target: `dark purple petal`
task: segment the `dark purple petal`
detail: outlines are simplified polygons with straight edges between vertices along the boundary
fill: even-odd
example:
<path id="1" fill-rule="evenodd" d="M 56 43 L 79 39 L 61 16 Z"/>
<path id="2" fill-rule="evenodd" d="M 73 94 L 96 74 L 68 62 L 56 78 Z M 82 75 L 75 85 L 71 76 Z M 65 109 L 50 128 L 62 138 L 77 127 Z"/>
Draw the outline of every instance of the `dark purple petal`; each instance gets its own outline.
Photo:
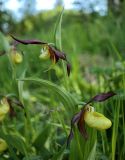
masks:
<path id="1" fill-rule="evenodd" d="M 111 91 L 106 93 L 101 93 L 95 96 L 91 99 L 90 100 L 87 104 L 93 102 L 93 101 L 97 102 L 101 102 L 106 100 L 115 95 L 117 94 Z"/>
<path id="2" fill-rule="evenodd" d="M 67 139 L 67 148 L 69 146 L 72 139 L 74 135 L 73 133 L 73 129 L 71 127 L 70 132 L 70 133 Z"/>
<path id="3" fill-rule="evenodd" d="M 79 120 L 82 112 L 82 109 L 80 112 L 74 115 L 71 121 L 71 126 L 70 133 L 67 139 L 67 145 L 68 147 L 74 135 L 73 132 L 73 128 L 76 122 L 77 124 Z"/>
<path id="4" fill-rule="evenodd" d="M 55 50 L 55 55 L 59 57 L 61 59 L 66 60 L 66 56 L 65 53 L 61 52 L 57 50 Z"/>
<path id="5" fill-rule="evenodd" d="M 79 130 L 79 131 L 84 138 L 87 139 L 88 137 L 88 135 L 85 128 L 84 114 L 84 110 L 83 109 L 79 120 L 77 125 Z"/>
<path id="6" fill-rule="evenodd" d="M 59 56 L 55 54 L 54 54 L 56 62 L 56 64 L 59 60 Z"/>
<path id="7" fill-rule="evenodd" d="M 62 52 L 57 49 L 58 48 L 51 47 L 51 48 L 55 54 L 55 56 L 61 59 L 66 60 L 66 56 L 65 53 Z"/>
<path id="8" fill-rule="evenodd" d="M 18 39 L 11 35 L 12 38 L 19 43 L 21 43 L 25 45 L 32 44 L 46 44 L 48 43 L 37 40 L 22 40 Z"/>
<path id="9" fill-rule="evenodd" d="M 71 126 L 72 126 L 79 121 L 81 115 L 83 111 L 81 110 L 80 112 L 76 113 L 73 117 L 71 121 Z"/>
<path id="10" fill-rule="evenodd" d="M 13 108 L 11 104 L 9 104 L 10 106 L 10 110 L 9 114 L 10 118 L 12 118 L 16 116 L 16 113 Z"/>
<path id="11" fill-rule="evenodd" d="M 10 110 L 9 108 L 9 114 L 10 118 L 12 118 L 16 116 L 16 112 L 14 110 L 10 99 L 8 98 L 7 97 L 7 101 L 9 105 Z"/>
<path id="12" fill-rule="evenodd" d="M 54 49 L 53 51 L 52 47 L 49 46 L 50 59 L 55 63 L 58 62 L 59 58 L 60 57 L 56 57 L 55 54 Z"/>
<path id="13" fill-rule="evenodd" d="M 67 63 L 67 72 L 68 76 L 70 76 L 71 68 L 71 67 L 70 63 Z"/>

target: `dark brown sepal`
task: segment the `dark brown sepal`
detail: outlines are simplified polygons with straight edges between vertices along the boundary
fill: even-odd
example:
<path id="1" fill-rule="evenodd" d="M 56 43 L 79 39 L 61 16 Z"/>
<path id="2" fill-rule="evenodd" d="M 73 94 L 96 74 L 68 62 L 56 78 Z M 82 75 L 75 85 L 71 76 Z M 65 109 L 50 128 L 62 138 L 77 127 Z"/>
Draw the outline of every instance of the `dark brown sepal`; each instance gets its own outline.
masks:
<path id="1" fill-rule="evenodd" d="M 39 40 L 22 40 L 18 39 L 11 35 L 12 38 L 19 43 L 21 43 L 25 45 L 32 44 L 37 44 L 35 45 L 44 44 L 48 44 L 45 42 L 43 42 Z"/>

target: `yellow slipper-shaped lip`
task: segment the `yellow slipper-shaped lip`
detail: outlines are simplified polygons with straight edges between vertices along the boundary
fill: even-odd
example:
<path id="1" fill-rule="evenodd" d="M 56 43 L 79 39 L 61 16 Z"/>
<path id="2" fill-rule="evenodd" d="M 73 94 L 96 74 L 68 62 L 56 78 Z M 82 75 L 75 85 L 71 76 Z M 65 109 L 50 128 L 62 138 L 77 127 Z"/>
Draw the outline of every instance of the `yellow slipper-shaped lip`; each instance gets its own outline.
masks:
<path id="1" fill-rule="evenodd" d="M 16 52 L 17 53 L 11 53 L 11 55 L 13 63 L 18 64 L 22 62 L 23 61 L 23 57 L 20 53 Z"/>
<path id="2" fill-rule="evenodd" d="M 102 114 L 97 112 L 91 111 L 85 111 L 84 115 L 84 119 L 86 123 L 89 127 L 95 128 L 99 130 L 104 130 L 110 128 L 112 124 L 111 121 Z"/>
<path id="3" fill-rule="evenodd" d="M 0 121 L 2 121 L 7 113 L 9 112 L 10 108 L 10 107 L 6 99 L 7 98 L 3 98 L 1 101 L 0 106 Z"/>

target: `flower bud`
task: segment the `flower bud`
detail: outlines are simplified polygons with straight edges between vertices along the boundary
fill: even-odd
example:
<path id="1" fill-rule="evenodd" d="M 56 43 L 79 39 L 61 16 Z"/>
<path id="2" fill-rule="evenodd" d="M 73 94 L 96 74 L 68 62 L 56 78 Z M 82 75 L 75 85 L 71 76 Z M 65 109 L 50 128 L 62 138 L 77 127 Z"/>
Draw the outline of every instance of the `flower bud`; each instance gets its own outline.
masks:
<path id="1" fill-rule="evenodd" d="M 39 58 L 45 60 L 50 58 L 49 47 L 46 45 L 44 45 L 41 50 L 41 54 L 40 54 Z"/>
<path id="2" fill-rule="evenodd" d="M 84 119 L 88 126 L 94 128 L 95 128 L 99 130 L 104 130 L 110 128 L 112 124 L 111 121 L 102 114 L 97 112 L 95 112 L 91 109 L 94 107 L 89 106 L 88 105 L 84 114 Z"/>
<path id="3" fill-rule="evenodd" d="M 8 148 L 8 146 L 6 142 L 6 141 L 1 138 L 0 139 L 0 153 L 4 151 Z"/>
<path id="4" fill-rule="evenodd" d="M 0 103 L 0 121 L 2 121 L 7 113 L 8 113 L 10 108 L 6 98 L 3 98 Z"/>

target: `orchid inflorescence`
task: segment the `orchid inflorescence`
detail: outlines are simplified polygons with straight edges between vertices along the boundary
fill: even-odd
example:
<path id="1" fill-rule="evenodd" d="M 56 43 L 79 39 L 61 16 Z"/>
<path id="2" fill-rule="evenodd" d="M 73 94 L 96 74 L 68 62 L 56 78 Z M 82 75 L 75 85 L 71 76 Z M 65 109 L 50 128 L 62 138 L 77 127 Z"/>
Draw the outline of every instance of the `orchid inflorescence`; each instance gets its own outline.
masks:
<path id="1" fill-rule="evenodd" d="M 102 114 L 94 111 L 96 110 L 91 105 L 91 103 L 94 102 L 102 102 L 117 94 L 111 91 L 106 93 L 101 93 L 93 97 L 84 105 L 80 111 L 81 112 L 76 113 L 71 120 L 71 126 L 70 133 L 67 140 L 67 147 L 70 143 L 70 142 L 74 135 L 73 129 L 75 125 L 76 124 L 81 135 L 86 139 L 88 138 L 88 135 L 86 131 L 85 125 L 86 123 L 89 127 L 94 128 L 98 130 L 104 130 L 110 128 L 112 124 L 112 122 Z M 58 49 L 57 48 L 57 47 L 53 45 L 46 42 L 43 42 L 39 40 L 22 40 L 18 39 L 13 36 L 11 36 L 14 40 L 14 44 L 11 51 L 12 51 L 12 56 L 11 56 L 14 63 L 20 63 L 22 62 L 22 58 L 21 54 L 17 52 L 16 47 L 18 44 L 31 45 L 40 45 L 42 46 L 41 51 L 41 53 L 39 57 L 42 59 L 49 59 L 54 63 L 52 64 L 56 64 L 60 59 L 66 62 L 68 77 L 70 74 L 71 66 L 67 59 L 66 54 Z M 23 108 L 24 107 L 21 102 L 17 99 L 13 99 L 6 97 L 5 97 L 1 100 L 0 109 L 0 121 L 2 121 L 7 113 L 10 112 L 11 115 L 14 115 L 15 113 L 12 106 L 13 103 Z M 5 53 L 6 52 L 1 52 L 0 55 L 4 55 Z"/>
<path id="2" fill-rule="evenodd" d="M 71 128 L 70 133 L 67 140 L 67 144 L 68 146 L 70 142 L 74 135 L 73 130 L 74 125 L 77 124 L 79 132 L 80 132 L 82 136 L 86 139 L 88 138 L 88 135 L 85 128 L 85 124 L 86 124 L 90 127 L 95 128 L 98 130 L 104 130 L 110 128 L 112 124 L 112 122 L 102 114 L 94 111 L 94 107 L 91 106 L 90 103 L 95 102 L 101 102 L 106 100 L 111 97 L 115 95 L 115 93 L 110 91 L 110 92 L 100 94 L 95 96 L 88 101 L 83 107 L 80 112 L 74 115 L 71 121 Z M 56 63 L 61 59 L 67 62 L 67 71 L 69 77 L 70 73 L 71 66 L 69 62 L 67 60 L 65 53 L 64 53 L 59 50 L 54 46 L 51 45 L 46 42 L 44 42 L 37 40 L 22 40 L 18 39 L 13 36 L 11 37 L 15 40 L 16 44 L 21 43 L 25 45 L 31 44 L 42 45 L 41 53 L 39 57 L 42 59 L 46 59 L 50 58 L 54 64 Z"/>
<path id="3" fill-rule="evenodd" d="M 67 140 L 67 147 L 70 143 L 70 142 L 74 135 L 73 131 L 73 127 L 74 127 L 76 123 L 78 128 L 78 129 L 81 135 L 86 139 L 88 138 L 88 135 L 85 128 L 85 122 L 89 127 L 96 128 L 98 130 L 104 130 L 110 128 L 112 124 L 111 121 L 102 114 L 94 111 L 94 107 L 90 106 L 90 103 L 95 102 L 101 102 L 106 100 L 115 95 L 116 95 L 116 93 L 109 91 L 111 92 L 103 93 L 99 94 L 90 99 L 83 107 L 81 110 L 81 111 L 74 115 L 71 121 L 71 126 L 70 133 Z"/>
<path id="4" fill-rule="evenodd" d="M 58 47 L 54 46 L 53 45 L 46 42 L 43 42 L 39 40 L 22 40 L 18 39 L 11 35 L 11 36 L 15 41 L 15 45 L 17 45 L 21 43 L 22 44 L 27 45 L 31 44 L 29 45 L 40 45 L 42 46 L 41 53 L 39 57 L 42 59 L 46 59 L 50 58 L 52 60 L 53 64 L 57 63 L 60 59 L 64 60 L 66 63 L 68 77 L 70 74 L 71 66 L 67 59 L 66 54 L 58 49 L 56 48 Z"/>

